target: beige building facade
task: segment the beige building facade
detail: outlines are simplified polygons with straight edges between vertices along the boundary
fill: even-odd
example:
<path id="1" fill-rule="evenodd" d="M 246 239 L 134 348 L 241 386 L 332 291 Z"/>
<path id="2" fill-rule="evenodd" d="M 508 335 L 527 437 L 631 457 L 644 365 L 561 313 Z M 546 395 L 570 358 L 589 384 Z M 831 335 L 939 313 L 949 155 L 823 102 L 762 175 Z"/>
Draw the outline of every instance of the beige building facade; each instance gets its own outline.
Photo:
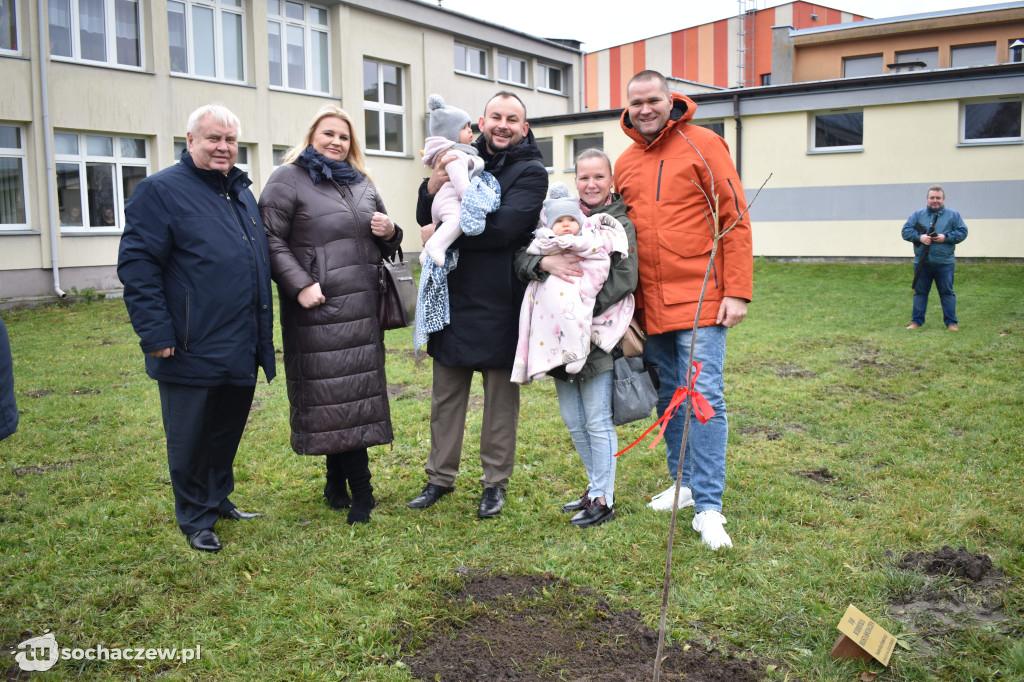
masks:
<path id="1" fill-rule="evenodd" d="M 238 164 L 250 174 L 256 194 L 290 146 L 297 144 L 314 112 L 326 103 L 340 104 L 352 116 L 367 152 L 368 165 L 395 222 L 406 228 L 406 250 L 419 251 L 420 241 L 415 219 L 416 188 L 426 174 L 419 157 L 427 129 L 427 96 L 436 92 L 477 119 L 487 99 L 499 90 L 510 90 L 524 99 L 531 117 L 571 113 L 579 107 L 581 53 L 578 44 L 536 38 L 414 0 L 353 0 L 314 2 L 287 0 L 6 0 L 0 3 L 0 78 L 6 94 L 0 100 L 0 299 L 54 295 L 55 291 L 118 289 L 115 267 L 126 202 L 139 180 L 178 161 L 188 113 L 207 102 L 220 102 L 234 111 L 242 121 Z"/>
<path id="2" fill-rule="evenodd" d="M 910 213 L 925 206 L 926 188 L 937 182 L 945 187 L 948 206 L 961 212 L 969 228 L 969 237 L 956 251 L 962 257 L 1024 258 L 1024 178 L 1020 164 L 1024 148 L 1021 125 L 1024 96 L 1024 63 L 966 69 L 952 69 L 688 95 L 697 103 L 695 121 L 716 130 L 728 142 L 740 172 L 751 208 L 754 255 L 789 258 L 908 258 L 913 254 L 899 232 Z M 629 143 L 619 126 L 619 109 L 534 120 L 536 137 L 550 141 L 553 150 L 552 179 L 573 185 L 572 157 L 583 148 L 600 144 L 614 161 Z M 756 200 L 757 187 L 767 182 Z"/>

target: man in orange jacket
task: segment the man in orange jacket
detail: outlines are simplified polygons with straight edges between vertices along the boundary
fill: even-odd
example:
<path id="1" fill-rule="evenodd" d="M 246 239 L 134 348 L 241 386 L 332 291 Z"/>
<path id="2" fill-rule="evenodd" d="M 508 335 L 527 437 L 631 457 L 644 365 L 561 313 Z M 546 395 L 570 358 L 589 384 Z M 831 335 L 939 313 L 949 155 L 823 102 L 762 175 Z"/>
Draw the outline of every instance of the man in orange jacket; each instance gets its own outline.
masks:
<path id="1" fill-rule="evenodd" d="M 699 298 L 713 243 L 710 215 L 717 196 L 720 230 L 736 224 L 722 239 L 715 256 L 697 326 L 694 360 L 704 364 L 695 386 L 715 410 L 715 416 L 703 424 L 692 416 L 683 466 L 679 506 L 695 506 L 693 527 L 711 549 L 732 545 L 722 513 L 728 426 L 726 415 L 723 372 L 727 329 L 743 321 L 752 295 L 752 241 L 744 193 L 725 141 L 713 132 L 690 123 L 696 109 L 694 102 L 685 96 L 670 93 L 665 77 L 656 71 L 642 71 L 633 76 L 627 87 L 628 108 L 622 113 L 621 128 L 633 142 L 617 160 L 614 175 L 636 229 L 639 272 L 637 304 L 646 333 L 645 356 L 658 367 L 661 381 L 657 414 L 663 414 L 676 388 L 686 385 L 691 334 L 697 315 Z M 674 479 L 678 473 L 684 423 L 680 416 L 669 421 L 665 434 L 669 472 Z M 649 506 L 663 510 L 672 509 L 675 485 L 653 498 Z"/>

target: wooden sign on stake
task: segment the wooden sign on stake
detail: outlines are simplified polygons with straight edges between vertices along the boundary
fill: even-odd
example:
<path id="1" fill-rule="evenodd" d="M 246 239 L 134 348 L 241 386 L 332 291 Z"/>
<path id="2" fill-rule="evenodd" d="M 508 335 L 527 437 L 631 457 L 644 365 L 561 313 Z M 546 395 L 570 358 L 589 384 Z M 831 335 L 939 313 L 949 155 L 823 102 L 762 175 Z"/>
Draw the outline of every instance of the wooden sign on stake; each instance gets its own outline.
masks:
<path id="1" fill-rule="evenodd" d="M 868 660 L 872 657 L 886 667 L 897 642 L 896 638 L 851 604 L 837 627 L 842 634 L 835 642 L 831 654 L 833 658 L 844 658 Z"/>

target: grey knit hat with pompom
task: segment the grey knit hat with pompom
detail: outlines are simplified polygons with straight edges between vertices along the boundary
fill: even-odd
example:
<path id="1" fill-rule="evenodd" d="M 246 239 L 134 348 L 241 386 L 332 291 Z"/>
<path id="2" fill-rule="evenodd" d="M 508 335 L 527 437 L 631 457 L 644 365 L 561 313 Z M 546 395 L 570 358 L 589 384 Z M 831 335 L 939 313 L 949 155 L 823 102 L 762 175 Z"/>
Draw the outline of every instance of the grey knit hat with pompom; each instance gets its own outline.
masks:
<path id="1" fill-rule="evenodd" d="M 468 113 L 455 107 L 445 106 L 444 99 L 438 94 L 433 94 L 428 98 L 429 120 L 430 135 L 435 136 L 440 136 L 454 142 L 459 142 L 459 133 L 464 126 L 471 121 Z"/>
<path id="2" fill-rule="evenodd" d="M 549 198 L 542 202 L 546 225 L 550 228 L 560 217 L 571 216 L 581 226 L 583 225 L 584 217 L 577 197 L 570 195 L 566 184 L 560 182 L 552 185 L 549 192 Z"/>

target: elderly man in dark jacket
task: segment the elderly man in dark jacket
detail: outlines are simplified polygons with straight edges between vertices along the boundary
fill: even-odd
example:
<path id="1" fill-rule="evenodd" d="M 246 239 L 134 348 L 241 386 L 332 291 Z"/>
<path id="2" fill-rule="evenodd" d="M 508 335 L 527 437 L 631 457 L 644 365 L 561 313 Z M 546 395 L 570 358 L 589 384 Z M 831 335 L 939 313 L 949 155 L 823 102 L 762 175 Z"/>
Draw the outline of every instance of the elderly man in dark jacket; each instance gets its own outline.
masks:
<path id="1" fill-rule="evenodd" d="M 16 431 L 19 420 L 14 390 L 13 369 L 13 361 L 6 328 L 2 318 L 0 318 L 0 440 L 5 439 Z"/>
<path id="2" fill-rule="evenodd" d="M 124 299 L 146 361 L 147 375 L 158 381 L 177 522 L 194 549 L 215 552 L 222 548 L 213 526 L 219 517 L 242 521 L 259 515 L 240 511 L 228 498 L 234 488 L 233 463 L 253 398 L 259 366 L 269 381 L 276 375 L 272 333 L 273 316 L 267 244 L 261 217 L 246 174 L 234 166 L 240 125 L 236 116 L 221 105 L 207 105 L 193 112 L 187 125 L 187 148 L 178 163 L 140 182 L 126 206 L 126 227 L 119 248 L 118 275 L 124 285 Z"/>
<path id="3" fill-rule="evenodd" d="M 475 143 L 487 171 L 494 175 L 501 188 L 501 207 L 488 216 L 484 231 L 476 236 L 461 236 L 452 246 L 460 251 L 457 266 L 448 276 L 451 324 L 429 336 L 428 352 L 434 360 L 431 408 L 431 448 L 426 467 L 428 482 L 421 494 L 407 504 L 411 508 L 426 508 L 453 490 L 460 461 L 471 382 L 475 371 L 482 372 L 485 397 L 480 446 L 483 494 L 477 513 L 481 519 L 500 514 L 514 462 L 519 409 L 519 386 L 510 382 L 518 333 L 518 317 L 526 285 L 513 274 L 514 253 L 528 244 L 538 219 L 549 182 L 540 151 L 527 123 L 525 105 L 516 95 L 503 91 L 492 97 L 479 121 L 481 135 Z M 421 225 L 430 224 L 433 197 L 448 178 L 443 166 L 450 157 L 443 159 L 420 187 L 416 218 Z"/>

